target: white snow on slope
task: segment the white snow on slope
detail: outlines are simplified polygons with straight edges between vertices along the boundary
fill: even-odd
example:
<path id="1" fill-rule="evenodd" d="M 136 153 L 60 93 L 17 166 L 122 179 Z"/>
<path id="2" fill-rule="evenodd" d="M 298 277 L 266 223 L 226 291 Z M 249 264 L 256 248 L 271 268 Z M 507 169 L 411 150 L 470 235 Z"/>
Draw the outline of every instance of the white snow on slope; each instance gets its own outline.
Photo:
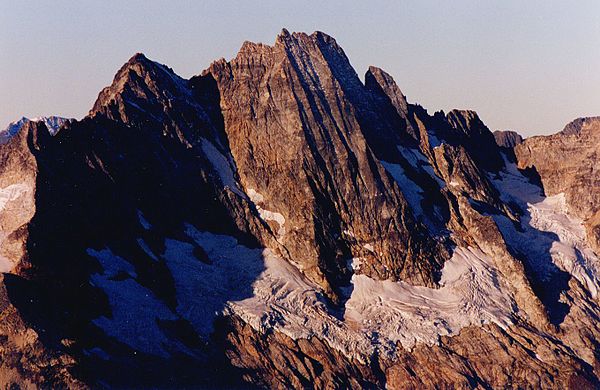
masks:
<path id="1" fill-rule="evenodd" d="M 337 318 L 330 313 L 317 293 L 318 289 L 304 278 L 297 270 L 284 260 L 270 253 L 265 253 L 265 270 L 253 284 L 254 296 L 241 301 L 229 302 L 229 308 L 258 330 L 273 328 L 295 339 L 317 336 L 346 355 L 362 361 L 376 349 L 388 356 L 394 356 L 399 342 L 404 348 L 411 348 L 417 343 L 435 344 L 440 335 L 456 335 L 463 327 L 493 322 L 505 327 L 511 323 L 513 300 L 507 293 L 508 289 L 498 278 L 489 258 L 474 248 L 458 248 L 443 270 L 442 282 L 444 286 L 439 289 L 412 286 L 404 282 L 378 281 L 363 275 L 353 275 L 351 294 L 345 305 L 346 310 L 343 318 Z"/>
<path id="2" fill-rule="evenodd" d="M 141 249 L 152 259 L 155 261 L 159 261 L 159 260 L 149 247 L 145 241 L 141 238 L 139 238 L 136 240 Z"/>
<path id="3" fill-rule="evenodd" d="M 164 303 L 157 299 L 152 292 L 139 284 L 135 280 L 136 274 L 132 265 L 108 249 L 96 250 L 88 248 L 87 253 L 97 259 L 103 268 L 103 273 L 92 275 L 91 280 L 92 285 L 102 288 L 108 297 L 111 308 L 111 315 L 98 317 L 93 322 L 110 336 L 128 345 L 132 348 L 145 353 L 168 357 L 169 353 L 166 346 L 171 346 L 172 342 L 167 338 L 159 327 L 157 321 L 162 320 L 176 320 L 177 318 Z"/>
<path id="4" fill-rule="evenodd" d="M 152 228 L 152 226 L 148 221 L 140 210 L 138 210 L 137 213 L 138 219 L 140 223 L 145 230 L 151 230 Z"/>
<path id="5" fill-rule="evenodd" d="M 274 221 L 280 226 L 277 232 L 277 236 L 281 237 L 286 234 L 285 223 L 285 217 L 280 213 L 264 209 L 259 204 L 264 202 L 264 196 L 258 192 L 250 187 L 247 191 L 248 196 L 255 205 L 260 216 L 264 221 Z"/>
<path id="6" fill-rule="evenodd" d="M 2 212 L 8 203 L 12 201 L 16 200 L 26 193 L 31 191 L 31 187 L 24 183 L 18 183 L 16 184 L 12 184 L 4 188 L 0 188 L 0 212 Z"/>
<path id="7" fill-rule="evenodd" d="M 36 122 L 40 121 L 44 122 L 48 130 L 51 135 L 55 135 L 60 127 L 70 119 L 56 116 L 51 116 L 47 117 L 43 116 L 31 119 L 24 117 L 16 121 L 12 122 L 4 129 L 0 131 L 0 144 L 6 143 L 11 137 L 18 133 L 24 124 L 30 121 Z"/>
<path id="8" fill-rule="evenodd" d="M 224 308 L 228 299 L 240 299 L 252 293 L 251 286 L 255 278 L 259 275 L 263 268 L 263 262 L 261 258 L 262 249 L 250 249 L 241 245 L 232 237 L 200 232 L 189 225 L 186 230 L 188 235 L 202 247 L 211 260 L 213 264 L 206 264 L 198 260 L 193 253 L 194 248 L 192 244 L 171 239 L 165 241 L 166 250 L 164 256 L 167 265 L 172 274 L 175 283 L 178 306 L 176 311 L 190 322 L 195 330 L 206 337 L 212 332 L 214 319 Z"/>
<path id="9" fill-rule="evenodd" d="M 441 335 L 456 335 L 463 327 L 493 322 L 503 326 L 510 324 L 514 304 L 503 281 L 498 278 L 491 259 L 475 248 L 457 248 L 452 257 L 443 267 L 440 289 L 412 286 L 404 282 L 378 281 L 357 273 L 352 277 L 344 312 L 327 306 L 318 286 L 305 278 L 298 269 L 269 249 L 260 248 L 252 249 L 241 245 L 232 237 L 199 231 L 190 225 L 186 225 L 187 242 L 171 239 L 165 240 L 165 251 L 160 258 L 164 260 L 173 277 L 176 289 L 176 313 L 172 312 L 147 289 L 137 283 L 134 267 L 108 250 L 88 250 L 102 265 L 105 271 L 92 277 L 92 282 L 107 293 L 113 312 L 111 317 L 100 317 L 94 322 L 110 335 L 138 350 L 162 356 L 168 353 L 165 347 L 167 339 L 157 324 L 157 320 L 171 320 L 180 316 L 188 320 L 197 332 L 206 337 L 213 331 L 213 320 L 222 313 L 236 314 L 258 331 L 276 330 L 294 339 L 318 336 L 334 348 L 353 358 L 363 361 L 376 350 L 387 356 L 394 356 L 399 344 L 405 348 L 411 348 L 417 343 L 435 344 Z M 198 258 L 199 245 L 210 260 Z M 358 258 L 352 265 L 356 271 L 360 266 Z"/>
<path id="10" fill-rule="evenodd" d="M 201 138 L 201 148 L 219 176 L 223 185 L 228 188 L 241 197 L 245 198 L 245 196 L 236 183 L 233 171 L 228 160 L 211 142 L 204 138 Z"/>
<path id="11" fill-rule="evenodd" d="M 423 197 L 423 191 L 419 186 L 407 177 L 403 168 L 399 164 L 389 163 L 382 160 L 381 163 L 384 167 L 392 176 L 397 183 L 412 209 L 415 216 L 423 218 L 425 216 L 421 204 Z"/>
<path id="12" fill-rule="evenodd" d="M 506 169 L 500 173 L 499 177 L 490 177 L 500 192 L 503 201 L 516 203 L 525 213 L 521 221 L 521 231 L 517 230 L 508 218 L 498 215 L 494 217 L 505 239 L 511 247 L 527 257 L 528 261 L 538 273 L 542 280 L 549 280 L 554 265 L 560 269 L 571 274 L 589 290 L 593 297 L 596 297 L 600 288 L 600 260 L 588 245 L 582 220 L 570 214 L 563 193 L 547 197 L 542 196 L 540 188 L 530 183 L 518 170 L 515 164 L 506 161 Z M 552 263 L 546 261 L 549 253 Z"/>
<path id="13" fill-rule="evenodd" d="M 418 170 L 419 168 L 423 170 L 436 181 L 441 188 L 445 188 L 445 183 L 435 172 L 428 159 L 420 150 L 413 148 L 405 147 L 398 144 L 397 148 L 404 158 L 414 167 Z"/>
<path id="14" fill-rule="evenodd" d="M 458 248 L 443 270 L 441 289 L 412 286 L 404 282 L 377 281 L 362 275 L 353 275 L 352 287 L 343 318 L 326 306 L 317 286 L 308 280 L 292 265 L 268 249 L 250 249 L 240 245 L 231 237 L 198 231 L 188 224 L 186 232 L 208 255 L 213 264 L 205 264 L 194 258 L 193 244 L 167 239 L 165 257 L 174 278 L 177 289 L 178 313 L 189 320 L 197 331 L 205 335 L 211 332 L 213 318 L 223 310 L 238 315 L 257 330 L 275 329 L 295 339 L 319 336 L 335 348 L 350 356 L 361 359 L 378 349 L 383 353 L 393 356 L 398 342 L 408 349 L 419 342 L 435 343 L 440 335 L 455 335 L 465 326 L 494 322 L 504 326 L 510 323 L 514 304 L 503 283 L 499 281 L 490 258 L 474 248 Z"/>
<path id="15" fill-rule="evenodd" d="M 450 260 L 446 262 L 442 271 L 441 288 L 435 289 L 411 285 L 403 282 L 383 281 L 376 281 L 364 275 L 354 275 L 352 279 L 353 289 L 350 300 L 346 304 L 345 321 L 356 323 L 358 328 L 368 335 L 377 334 L 380 342 L 384 341 L 390 344 L 398 341 L 407 349 L 418 343 L 434 344 L 441 335 L 455 335 L 464 327 L 472 325 L 481 325 L 493 322 L 505 327 L 511 324 L 511 318 L 514 302 L 508 293 L 509 289 L 497 275 L 492 259 L 476 248 L 457 248 Z"/>

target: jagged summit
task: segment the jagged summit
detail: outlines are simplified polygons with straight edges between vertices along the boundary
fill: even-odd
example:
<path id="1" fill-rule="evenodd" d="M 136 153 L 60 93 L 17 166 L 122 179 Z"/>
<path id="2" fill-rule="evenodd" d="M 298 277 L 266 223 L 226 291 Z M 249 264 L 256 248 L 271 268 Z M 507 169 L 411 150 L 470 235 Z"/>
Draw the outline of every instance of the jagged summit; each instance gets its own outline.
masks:
<path id="1" fill-rule="evenodd" d="M 149 59 L 143 53 L 136 53 L 119 69 L 114 78 L 112 84 L 101 91 L 93 107 L 90 111 L 89 115 L 93 115 L 98 112 L 106 111 L 106 109 L 113 101 L 118 103 L 120 96 L 127 96 L 135 100 L 135 96 L 142 97 L 146 97 L 152 94 L 156 96 L 164 95 L 164 91 L 170 91 L 187 88 L 187 81 L 175 74 L 171 68 Z"/>
<path id="2" fill-rule="evenodd" d="M 73 119 L 56 116 L 39 116 L 31 119 L 24 117 L 16 121 L 10 123 L 4 130 L 0 130 L 0 143 L 5 143 L 13 136 L 20 131 L 23 126 L 28 122 L 43 122 L 46 126 L 51 135 L 55 135 L 61 127 L 65 123 Z"/>

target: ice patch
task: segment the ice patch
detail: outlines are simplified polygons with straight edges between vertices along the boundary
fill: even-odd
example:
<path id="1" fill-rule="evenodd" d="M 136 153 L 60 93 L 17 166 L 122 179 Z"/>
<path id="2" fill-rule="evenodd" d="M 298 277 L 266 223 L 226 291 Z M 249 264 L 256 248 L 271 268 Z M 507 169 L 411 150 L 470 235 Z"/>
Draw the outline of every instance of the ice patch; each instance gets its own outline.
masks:
<path id="1" fill-rule="evenodd" d="M 139 209 L 137 212 L 139 222 L 145 230 L 149 230 L 153 227 L 152 226 L 146 219 L 143 214 Z"/>
<path id="2" fill-rule="evenodd" d="M 553 269 L 553 265 L 564 271 L 569 273 L 586 287 L 593 297 L 597 296 L 599 291 L 600 261 L 598 257 L 588 245 L 583 221 L 569 213 L 564 194 L 559 194 L 543 198 L 539 187 L 532 184 L 518 170 L 514 163 L 505 160 L 506 168 L 499 173 L 499 177 L 491 177 L 492 181 L 500 192 L 502 200 L 518 205 L 525 214 L 521 219 L 521 231 L 515 229 L 513 223 L 503 216 L 497 214 L 494 217 L 506 241 L 516 250 L 527 257 L 528 262 L 539 275 L 542 280 L 549 280 Z M 550 254 L 552 263 L 542 261 Z"/>
<path id="3" fill-rule="evenodd" d="M 31 187 L 24 183 L 16 183 L 18 184 L 13 184 L 6 187 L 0 189 L 0 213 L 4 210 L 7 204 L 12 201 L 16 200 L 26 193 L 30 191 Z"/>
<path id="4" fill-rule="evenodd" d="M 245 196 L 236 183 L 233 171 L 228 160 L 211 142 L 204 138 L 201 138 L 201 146 L 204 153 L 215 169 L 223 185 L 227 187 L 240 196 L 245 198 Z"/>
<path id="5" fill-rule="evenodd" d="M 111 316 L 102 316 L 93 320 L 94 324 L 104 330 L 106 334 L 129 346 L 135 350 L 164 357 L 169 357 L 168 347 L 174 349 L 173 342 L 167 338 L 158 326 L 158 320 L 176 320 L 177 318 L 167 307 L 164 303 L 158 300 L 151 291 L 142 286 L 135 281 L 136 274 L 132 265 L 108 249 L 99 250 L 88 249 L 87 253 L 97 259 L 103 267 L 103 273 L 91 275 L 91 284 L 100 287 L 107 295 L 111 308 Z M 125 279 L 117 276 L 126 275 Z"/>
<path id="6" fill-rule="evenodd" d="M 248 197 L 255 205 L 260 216 L 264 221 L 274 221 L 280 226 L 277 232 L 277 236 L 280 237 L 284 236 L 286 232 L 285 225 L 285 217 L 280 213 L 268 210 L 262 208 L 259 204 L 260 203 L 264 202 L 264 196 L 251 188 L 247 190 Z"/>

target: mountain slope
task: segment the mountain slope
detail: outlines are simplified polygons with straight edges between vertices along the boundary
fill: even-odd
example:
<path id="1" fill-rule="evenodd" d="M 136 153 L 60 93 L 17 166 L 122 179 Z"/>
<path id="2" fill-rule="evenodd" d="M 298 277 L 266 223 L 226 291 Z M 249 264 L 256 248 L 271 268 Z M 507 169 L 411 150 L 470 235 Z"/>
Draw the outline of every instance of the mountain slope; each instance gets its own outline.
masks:
<path id="1" fill-rule="evenodd" d="M 551 136 L 541 136 L 528 138 L 514 149 L 518 160 L 519 167 L 532 169 L 539 175 L 546 194 L 553 195 L 564 193 L 570 211 L 584 220 L 587 230 L 588 238 L 596 250 L 600 252 L 600 192 L 596 189 L 600 188 L 600 174 L 596 168 L 600 149 L 600 116 L 590 118 L 579 118 L 570 123 L 560 132 Z"/>

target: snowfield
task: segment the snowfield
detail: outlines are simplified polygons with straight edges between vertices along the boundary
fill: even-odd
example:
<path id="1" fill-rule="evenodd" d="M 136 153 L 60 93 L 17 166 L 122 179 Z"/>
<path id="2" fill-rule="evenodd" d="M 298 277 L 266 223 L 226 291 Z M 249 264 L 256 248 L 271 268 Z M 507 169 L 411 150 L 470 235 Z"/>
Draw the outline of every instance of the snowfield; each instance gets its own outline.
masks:
<path id="1" fill-rule="evenodd" d="M 345 288 L 346 298 L 343 308 L 332 308 L 324 298 L 319 287 L 310 281 L 292 264 L 267 248 L 249 248 L 239 244 L 235 238 L 201 231 L 190 225 L 185 225 L 186 240 L 166 238 L 164 253 L 154 253 L 140 237 L 138 244 L 153 260 L 164 262 L 171 272 L 176 289 L 177 307 L 172 310 L 136 281 L 137 275 L 130 264 L 106 249 L 87 251 L 103 265 L 104 272 L 93 276 L 92 282 L 107 292 L 113 311 L 112 317 L 99 317 L 95 323 L 112 336 L 133 347 L 158 355 L 169 353 L 165 347 L 166 337 L 157 325 L 158 320 L 186 319 L 200 335 L 207 337 L 214 331 L 213 324 L 215 317 L 224 314 L 237 315 L 258 331 L 276 330 L 294 339 L 317 336 L 347 356 L 363 362 L 375 351 L 392 358 L 399 348 L 411 349 L 419 343 L 436 344 L 441 336 L 457 335 L 464 327 L 494 323 L 504 328 L 510 327 L 519 311 L 508 283 L 497 270 L 494 259 L 476 247 L 457 247 L 442 269 L 440 288 L 436 289 L 411 285 L 407 283 L 375 280 L 360 273 L 360 258 L 348 260 L 354 272 L 350 286 Z M 503 215 L 494 215 L 495 219 L 508 244 L 523 255 L 541 277 L 550 277 L 556 266 L 573 275 L 595 296 L 598 290 L 599 261 L 586 244 L 582 222 L 568 213 L 563 196 L 542 197 L 538 187 L 533 185 L 511 164 L 492 180 L 502 194 L 503 200 L 519 206 L 524 211 L 520 228 Z M 257 206 L 263 219 L 276 221 L 283 230 L 285 219 L 277 213 L 262 209 Z M 401 171 L 391 164 L 384 164 L 401 185 L 405 180 Z M 264 197 L 250 188 L 247 196 L 256 204 L 262 204 Z M 408 186 L 409 200 L 412 204 L 419 199 L 418 192 L 409 182 Z M 226 158 L 214 154 L 215 166 L 226 167 Z M 140 222 L 148 229 L 153 228 L 139 213 Z M 221 174 L 226 182 L 232 179 L 225 169 Z"/>
<path id="2" fill-rule="evenodd" d="M 494 322 L 502 326 L 509 326 L 514 303 L 498 280 L 490 258 L 475 248 L 458 248 L 443 270 L 442 289 L 415 287 L 403 282 L 377 281 L 362 275 L 354 275 L 344 313 L 337 312 L 326 304 L 317 286 L 308 280 L 291 264 L 268 249 L 251 249 L 241 245 L 232 237 L 199 231 L 189 224 L 186 229 L 187 235 L 206 252 L 212 264 L 199 261 L 194 254 L 194 244 L 167 238 L 165 252 L 162 256 L 172 274 L 176 288 L 178 305 L 174 314 L 150 292 L 135 281 L 136 275 L 131 265 L 108 250 L 87 250 L 104 266 L 104 272 L 93 277 L 92 282 L 107 293 L 113 309 L 113 319 L 102 317 L 95 322 L 110 335 L 133 347 L 155 354 L 164 355 L 164 336 L 159 335 L 156 320 L 174 319 L 178 316 L 187 319 L 199 334 L 207 336 L 213 331 L 213 318 L 223 313 L 238 315 L 257 330 L 275 329 L 295 339 L 318 336 L 347 355 L 364 361 L 377 348 L 380 352 L 393 355 L 398 343 L 407 349 L 419 342 L 431 344 L 436 342 L 439 336 L 456 334 L 465 326 Z M 113 281 L 116 274 L 127 275 L 123 281 Z M 160 345 L 148 345 L 149 334 Z M 155 312 L 156 318 L 147 318 Z"/>
<path id="3" fill-rule="evenodd" d="M 528 181 L 518 170 L 515 164 L 506 161 L 506 170 L 500 173 L 500 177 L 492 180 L 503 196 L 503 201 L 512 202 L 520 207 L 524 214 L 521 220 L 520 232 L 506 217 L 500 216 L 494 217 L 507 243 L 528 261 L 532 269 L 536 271 L 541 280 L 549 281 L 556 268 L 568 273 L 578 280 L 591 294 L 595 299 L 600 287 L 600 260 L 587 243 L 585 229 L 582 220 L 569 213 L 563 193 L 546 197 L 542 196 L 539 188 Z"/>

